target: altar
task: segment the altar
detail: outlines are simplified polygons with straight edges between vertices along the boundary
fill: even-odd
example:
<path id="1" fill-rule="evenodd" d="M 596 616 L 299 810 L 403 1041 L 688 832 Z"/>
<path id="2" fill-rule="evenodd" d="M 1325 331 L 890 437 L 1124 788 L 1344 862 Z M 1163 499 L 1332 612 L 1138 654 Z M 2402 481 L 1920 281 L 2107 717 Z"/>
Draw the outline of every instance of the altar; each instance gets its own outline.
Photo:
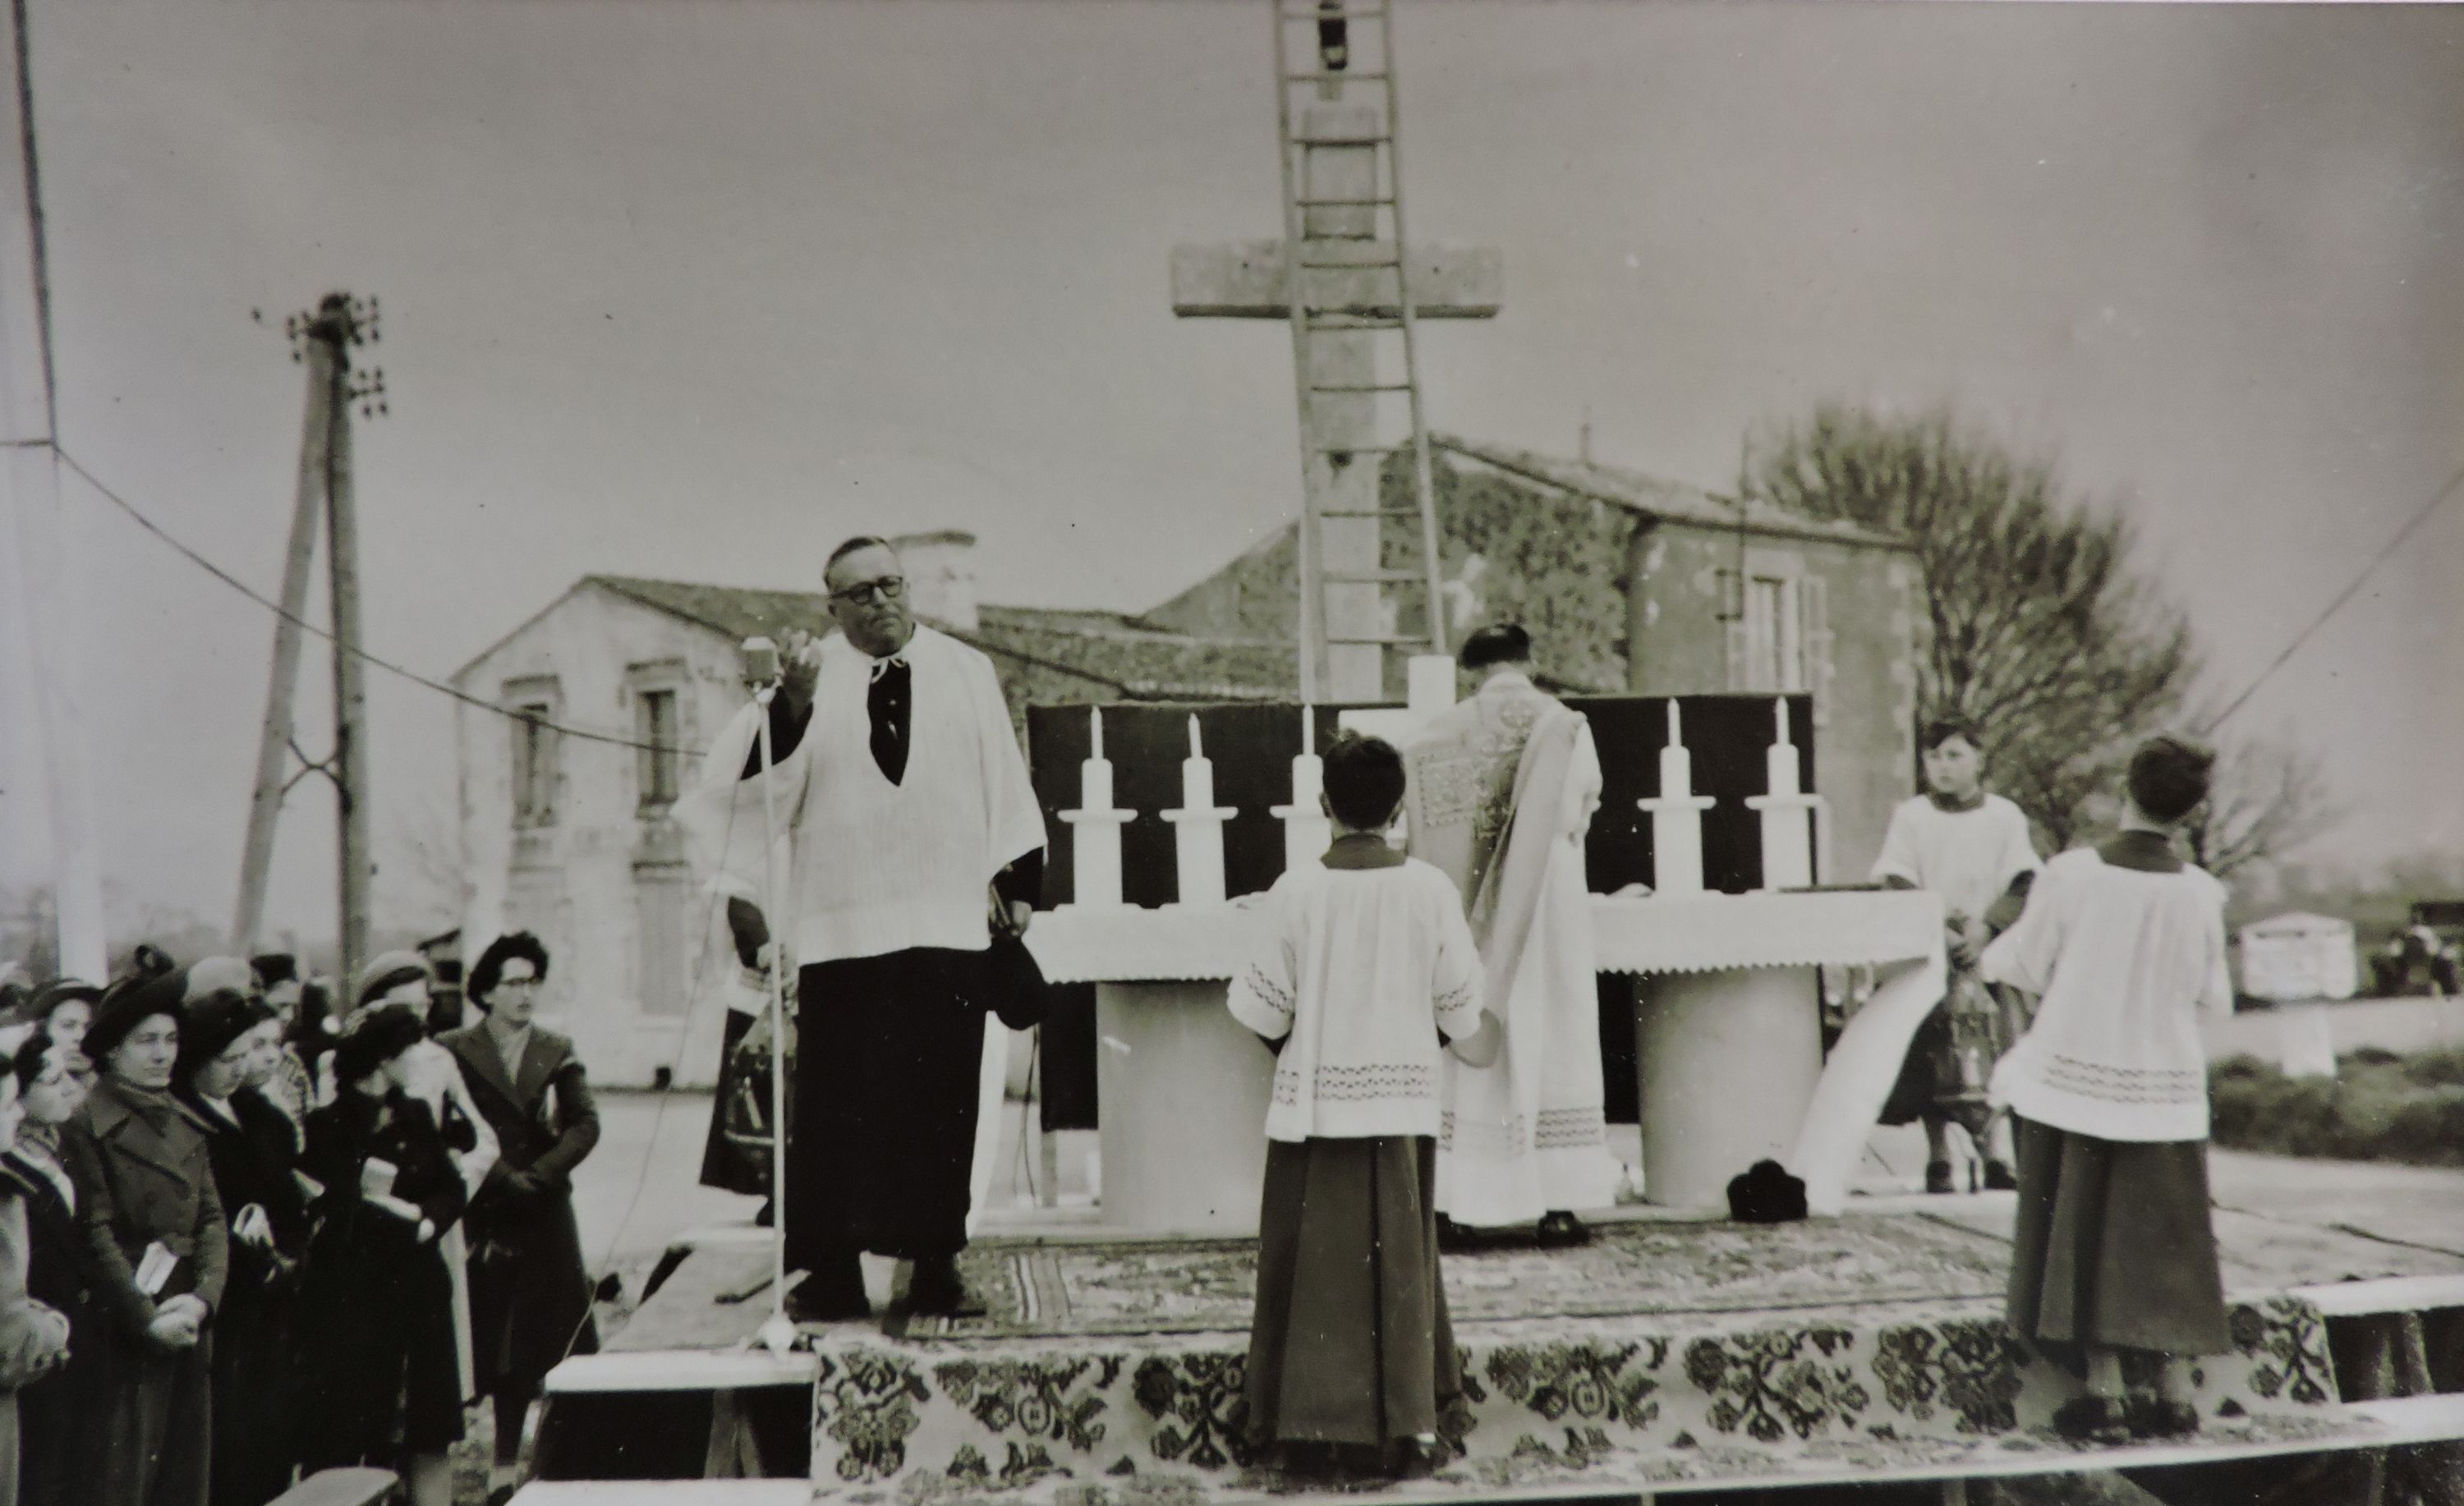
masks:
<path id="1" fill-rule="evenodd" d="M 1917 890 L 1592 897 L 1592 916 L 1601 971 L 1636 976 L 1645 1198 L 1667 1207 L 1720 1209 L 1727 1180 L 1761 1158 L 1777 1159 L 1806 1180 L 1811 1211 L 1835 1214 L 1914 1032 L 1946 986 L 1942 909 L 1938 898 Z M 1049 980 L 1096 984 L 1103 1228 L 1127 1233 L 1232 1234 L 1253 1233 L 1265 1151 L 1263 1127 L 1274 1059 L 1224 1008 L 1225 989 L 1254 939 L 1254 911 L 1238 902 L 1200 906 L 1066 907 L 1039 917 L 1027 939 Z M 1824 1063 L 1815 968 L 1873 967 L 1878 985 Z"/>

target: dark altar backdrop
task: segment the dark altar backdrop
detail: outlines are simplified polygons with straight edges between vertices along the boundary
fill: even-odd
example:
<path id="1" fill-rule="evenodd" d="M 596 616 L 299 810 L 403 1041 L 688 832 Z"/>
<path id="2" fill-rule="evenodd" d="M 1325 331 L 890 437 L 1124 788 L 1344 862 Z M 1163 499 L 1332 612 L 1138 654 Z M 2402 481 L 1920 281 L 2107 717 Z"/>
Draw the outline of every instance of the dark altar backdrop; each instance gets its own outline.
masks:
<path id="1" fill-rule="evenodd" d="M 1300 705 L 1116 703 L 1102 707 L 1106 756 L 1112 763 L 1115 804 L 1138 813 L 1122 827 L 1124 900 L 1151 907 L 1177 898 L 1174 828 L 1156 813 L 1181 805 L 1181 773 L 1193 713 L 1213 770 L 1216 804 L 1238 809 L 1224 828 L 1227 894 L 1237 896 L 1268 888 L 1283 869 L 1283 829 L 1268 809 L 1288 800 L 1290 758 L 1300 751 Z M 1719 800 L 1703 818 L 1705 886 L 1738 894 L 1760 884 L 1759 817 L 1743 802 L 1766 792 L 1766 750 L 1773 739 L 1773 700 L 1786 700 L 1802 789 L 1814 790 L 1814 732 L 1810 696 L 1705 695 L 1675 698 L 1692 762 L 1694 793 Z M 1668 697 L 1584 696 L 1566 700 L 1589 718 L 1603 770 L 1603 797 L 1586 845 L 1587 880 L 1595 893 L 1654 881 L 1649 818 L 1635 801 L 1659 794 L 1659 755 L 1666 741 Z M 1081 768 L 1092 740 L 1089 707 L 1032 706 L 1026 713 L 1030 772 L 1049 840 L 1044 904 L 1062 904 L 1073 894 L 1071 831 L 1058 815 L 1079 805 Z M 1045 1128 L 1092 1128 L 1095 1123 L 1093 988 L 1063 986 L 1040 1046 Z M 1610 1120 L 1637 1122 L 1630 980 L 1602 977 L 1600 1025 Z M 1339 732 L 1340 707 L 1313 707 L 1317 749 L 1322 753 Z"/>

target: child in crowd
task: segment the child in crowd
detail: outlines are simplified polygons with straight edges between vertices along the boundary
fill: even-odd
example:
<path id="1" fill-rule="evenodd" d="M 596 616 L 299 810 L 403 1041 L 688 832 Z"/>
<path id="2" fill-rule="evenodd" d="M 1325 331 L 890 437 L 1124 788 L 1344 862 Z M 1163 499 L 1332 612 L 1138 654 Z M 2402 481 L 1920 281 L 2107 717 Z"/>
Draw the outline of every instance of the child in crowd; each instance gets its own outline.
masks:
<path id="1" fill-rule="evenodd" d="M 1419 1474 L 1434 1465 L 1439 1409 L 1461 1391 L 1458 1360 L 1440 1279 L 1434 1187 L 1441 1038 L 1476 1066 L 1495 1059 L 1501 1026 L 1481 1003 L 1481 964 L 1454 884 L 1437 867 L 1396 851 L 1383 838 L 1406 788 L 1398 752 L 1380 739 L 1345 736 L 1324 755 L 1324 805 L 1336 834 L 1321 865 L 1287 871 L 1265 897 L 1259 947 L 1228 993 L 1231 1013 L 1279 1053 L 1265 1131 L 1269 1142 L 1261 1211 L 1257 1294 L 1245 1389 L 1251 1443 L 1304 1473 L 1361 1466 L 1388 1474 Z"/>
<path id="2" fill-rule="evenodd" d="M 1989 1127 L 1983 1090 L 1995 1059 L 2016 1037 L 2023 1024 L 2001 1007 L 1975 974 L 1977 957 L 1993 937 L 2016 919 L 2040 866 L 2025 817 L 2013 802 L 1984 790 L 1981 739 L 1971 724 L 1950 718 L 1926 724 L 1920 738 L 1926 793 L 1903 801 L 1894 812 L 1871 877 L 1890 886 L 1932 890 L 1945 900 L 1951 975 L 1946 998 L 1919 1030 L 1881 1119 L 1892 1125 L 1922 1120 L 1927 1139 L 1926 1190 L 1937 1194 L 1955 1191 L 1948 1125 L 1962 1121 L 1985 1157 L 1985 1186 L 1998 1190 L 2013 1187 L 2009 1127 L 1998 1118 Z"/>
<path id="3" fill-rule="evenodd" d="M 2232 1349 L 2211 1223 L 2206 1154 L 2210 1110 L 2199 1011 L 2232 1011 L 2221 884 L 2175 854 L 2174 834 L 2208 796 L 2212 753 L 2168 736 L 2140 746 L 2129 764 L 2123 830 L 2101 847 L 2065 852 L 2047 864 L 2017 924 L 1984 950 L 1983 976 L 2043 995 L 2033 1025 L 1993 1074 L 1993 1097 L 2018 1119 L 2018 1206 L 2008 1315 L 2017 1333 L 2057 1361 L 2085 1371 L 2086 1391 L 2058 1409 L 2055 1426 L 2066 1436 L 2101 1442 L 2192 1433 L 2200 1423 L 2189 1395 L 2191 1359 Z M 2125 1390 L 2124 1351 L 2160 1358 L 2161 1375 L 2153 1393 Z"/>

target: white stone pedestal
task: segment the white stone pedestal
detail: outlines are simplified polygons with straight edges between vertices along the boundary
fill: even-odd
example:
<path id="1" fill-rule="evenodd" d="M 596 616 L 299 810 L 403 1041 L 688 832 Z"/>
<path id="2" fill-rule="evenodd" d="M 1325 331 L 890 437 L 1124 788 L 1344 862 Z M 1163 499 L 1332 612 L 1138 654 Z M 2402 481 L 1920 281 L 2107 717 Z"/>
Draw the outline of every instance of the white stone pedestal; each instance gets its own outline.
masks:
<path id="1" fill-rule="evenodd" d="M 1773 967 L 1652 975 L 1640 981 L 1636 1008 L 1645 1198 L 1656 1205 L 1685 1209 L 1727 1209 L 1727 1183 L 1760 1159 L 1790 1161 L 1822 1068 L 1817 982 L 1813 967 Z"/>
<path id="2" fill-rule="evenodd" d="M 1229 1015 L 1224 981 L 1099 982 L 1097 989 L 1097 1040 L 1102 1223 L 1107 1233 L 1250 1235 L 1256 1232 L 1266 1148 L 1265 1127 L 1275 1059 L 1262 1040 Z"/>

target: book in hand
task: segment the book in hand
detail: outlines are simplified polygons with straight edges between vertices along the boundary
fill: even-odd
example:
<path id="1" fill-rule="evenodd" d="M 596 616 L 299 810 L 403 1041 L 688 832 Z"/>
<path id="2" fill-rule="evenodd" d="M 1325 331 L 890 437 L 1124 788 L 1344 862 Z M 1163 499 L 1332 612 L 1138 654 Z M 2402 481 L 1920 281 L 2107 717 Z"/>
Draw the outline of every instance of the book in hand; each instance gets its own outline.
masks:
<path id="1" fill-rule="evenodd" d="M 148 1244 L 142 1255 L 134 1274 L 135 1284 L 148 1299 L 157 1296 L 166 1287 L 178 1265 L 179 1258 L 158 1240 Z"/>
<path id="2" fill-rule="evenodd" d="M 361 1191 L 365 1198 L 390 1197 L 399 1169 L 391 1163 L 380 1158 L 370 1157 L 363 1165 L 361 1175 Z"/>

